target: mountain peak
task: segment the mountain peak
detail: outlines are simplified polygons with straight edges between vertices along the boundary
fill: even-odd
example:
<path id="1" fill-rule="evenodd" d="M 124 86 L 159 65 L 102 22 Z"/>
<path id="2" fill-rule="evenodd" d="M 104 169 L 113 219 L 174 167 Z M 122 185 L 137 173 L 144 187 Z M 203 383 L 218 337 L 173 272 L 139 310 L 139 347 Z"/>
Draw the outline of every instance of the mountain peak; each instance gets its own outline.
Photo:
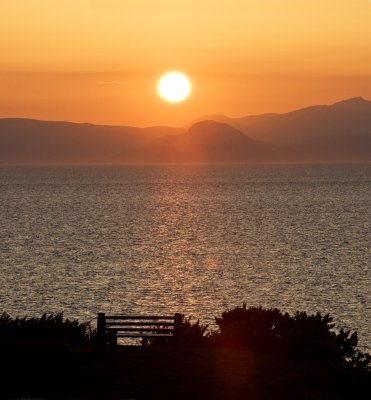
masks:
<path id="1" fill-rule="evenodd" d="M 359 97 L 356 97 L 340 101 L 333 104 L 333 106 L 338 107 L 347 107 L 352 106 L 350 107 L 359 106 L 370 105 L 371 103 L 371 102 L 365 99 L 361 96 L 357 96 Z"/>
<path id="2" fill-rule="evenodd" d="M 188 135 L 192 135 L 197 136 L 201 135 L 203 136 L 207 135 L 208 136 L 223 136 L 230 135 L 246 137 L 243 133 L 229 125 L 225 123 L 219 122 L 212 120 L 206 120 L 204 121 L 197 122 L 191 126 L 187 132 Z"/>

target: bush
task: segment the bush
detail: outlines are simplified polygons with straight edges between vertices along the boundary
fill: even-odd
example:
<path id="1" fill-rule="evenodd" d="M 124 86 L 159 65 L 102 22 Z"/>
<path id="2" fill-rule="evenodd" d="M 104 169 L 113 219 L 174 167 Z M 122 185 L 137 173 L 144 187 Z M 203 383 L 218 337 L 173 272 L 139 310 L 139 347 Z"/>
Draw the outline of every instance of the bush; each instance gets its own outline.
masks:
<path id="1" fill-rule="evenodd" d="M 280 339 L 280 332 L 283 326 L 289 323 L 289 315 L 280 313 L 278 309 L 263 310 L 261 307 L 259 308 L 252 307 L 248 309 L 237 307 L 234 309 L 223 313 L 221 318 L 216 318 L 216 323 L 219 328 L 219 332 L 214 339 L 217 344 L 226 345 L 233 347 L 242 347 L 250 350 L 271 352 L 278 350 Z"/>
<path id="2" fill-rule="evenodd" d="M 63 319 L 63 313 L 51 314 L 44 314 L 39 318 L 34 317 L 30 318 L 26 317 L 12 319 L 7 313 L 3 313 L 0 317 L 0 342 L 19 341 L 26 342 L 43 341 L 54 342 L 56 341 L 65 342 L 72 345 L 81 345 L 85 344 L 92 338 L 93 332 L 91 328 L 90 322 L 81 323 L 77 320 Z"/>
<path id="3" fill-rule="evenodd" d="M 206 332 L 208 328 L 208 325 L 201 325 L 198 319 L 195 323 L 191 323 L 191 316 L 187 318 L 182 314 L 182 321 L 177 332 L 176 340 L 176 344 L 188 346 L 201 346 L 207 344 L 208 336 Z"/>
<path id="4" fill-rule="evenodd" d="M 244 306 L 223 313 L 221 318 L 216 318 L 216 323 L 219 327 L 219 332 L 215 333 L 213 339 L 216 345 L 244 348 L 254 351 L 274 353 L 294 358 L 316 361 L 324 360 L 334 362 L 338 365 L 346 366 L 356 369 L 364 370 L 370 367 L 371 355 L 360 352 L 356 347 L 358 343 L 357 333 L 343 330 L 336 332 L 331 318 L 328 314 L 323 316 L 319 313 L 310 316 L 305 312 L 296 312 L 292 317 L 287 313 L 282 313 L 277 309 L 265 309 L 261 307 L 252 307 L 248 308 Z"/>

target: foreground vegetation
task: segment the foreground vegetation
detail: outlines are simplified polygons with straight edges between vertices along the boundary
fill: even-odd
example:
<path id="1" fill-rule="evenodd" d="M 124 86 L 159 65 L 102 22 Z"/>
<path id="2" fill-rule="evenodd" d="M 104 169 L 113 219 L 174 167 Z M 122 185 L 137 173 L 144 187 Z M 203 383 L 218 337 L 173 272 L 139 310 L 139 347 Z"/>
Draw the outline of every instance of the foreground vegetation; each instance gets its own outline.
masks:
<path id="1" fill-rule="evenodd" d="M 165 399 L 196 399 L 200 398 L 225 399 L 359 399 L 368 398 L 371 392 L 370 355 L 357 349 L 357 334 L 342 330 L 336 330 L 329 315 L 298 313 L 291 316 L 276 309 L 238 307 L 222 314 L 216 321 L 219 330 L 212 332 L 198 322 L 192 323 L 190 318 L 184 318 L 176 344 L 157 339 L 143 342 L 144 346 L 99 347 L 96 342 L 95 332 L 90 323 L 64 319 L 62 314 L 44 315 L 40 318 L 11 318 L 5 313 L 0 318 L 0 332 L 1 372 L 3 384 L 0 389 L 0 397 L 107 398 Z"/>

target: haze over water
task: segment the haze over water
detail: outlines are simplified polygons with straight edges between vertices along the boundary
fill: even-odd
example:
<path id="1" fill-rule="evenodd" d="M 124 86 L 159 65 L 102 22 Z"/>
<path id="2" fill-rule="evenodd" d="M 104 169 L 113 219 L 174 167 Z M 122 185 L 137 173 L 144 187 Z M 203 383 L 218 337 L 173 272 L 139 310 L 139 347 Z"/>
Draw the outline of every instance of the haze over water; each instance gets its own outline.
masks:
<path id="1" fill-rule="evenodd" d="M 99 311 L 110 313 L 169 313 L 180 312 L 210 324 L 223 311 L 238 305 L 277 307 L 284 311 L 304 310 L 310 312 L 330 313 L 338 325 L 354 329 L 360 334 L 360 346 L 371 347 L 371 270 L 371 165 L 287 166 L 180 166 L 45 168 L 0 168 L 0 300 L 3 310 L 12 315 L 39 315 L 44 312 L 64 312 L 65 316 L 85 320 L 94 319 Z"/>

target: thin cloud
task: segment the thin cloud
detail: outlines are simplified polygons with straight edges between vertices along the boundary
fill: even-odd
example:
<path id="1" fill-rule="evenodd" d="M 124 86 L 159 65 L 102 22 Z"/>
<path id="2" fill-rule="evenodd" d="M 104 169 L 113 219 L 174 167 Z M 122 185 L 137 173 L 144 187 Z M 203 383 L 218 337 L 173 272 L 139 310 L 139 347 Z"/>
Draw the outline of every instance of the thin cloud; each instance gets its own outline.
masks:
<path id="1" fill-rule="evenodd" d="M 119 83 L 119 81 L 117 80 L 114 80 L 110 81 L 100 81 L 99 80 L 98 85 L 115 85 Z"/>

